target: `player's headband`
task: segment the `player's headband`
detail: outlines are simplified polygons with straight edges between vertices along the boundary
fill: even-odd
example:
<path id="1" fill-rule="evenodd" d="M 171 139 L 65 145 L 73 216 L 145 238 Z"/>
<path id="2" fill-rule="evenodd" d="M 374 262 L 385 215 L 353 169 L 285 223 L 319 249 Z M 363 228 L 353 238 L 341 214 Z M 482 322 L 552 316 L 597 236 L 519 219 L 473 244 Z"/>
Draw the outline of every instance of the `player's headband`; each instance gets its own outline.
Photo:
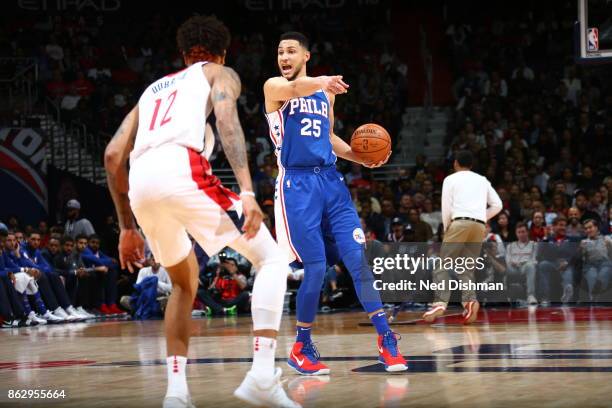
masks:
<path id="1" fill-rule="evenodd" d="M 225 55 L 214 55 L 207 49 L 203 46 L 199 45 L 195 45 L 189 49 L 189 51 L 185 54 L 189 59 L 197 61 L 207 61 L 219 64 L 224 65 L 225 61 Z"/>

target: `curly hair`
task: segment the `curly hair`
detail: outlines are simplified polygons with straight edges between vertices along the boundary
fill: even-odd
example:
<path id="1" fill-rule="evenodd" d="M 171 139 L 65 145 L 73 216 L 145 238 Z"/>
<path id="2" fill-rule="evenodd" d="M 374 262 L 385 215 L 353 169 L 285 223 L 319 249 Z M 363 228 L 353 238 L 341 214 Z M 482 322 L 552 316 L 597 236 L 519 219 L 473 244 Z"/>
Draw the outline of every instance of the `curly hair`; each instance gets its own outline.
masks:
<path id="1" fill-rule="evenodd" d="M 177 43 L 179 51 L 186 55 L 188 55 L 194 51 L 199 52 L 203 49 L 214 56 L 223 56 L 225 51 L 229 46 L 231 38 L 229 31 L 225 24 L 214 16 L 207 16 L 195 15 L 186 20 L 177 30 Z"/>

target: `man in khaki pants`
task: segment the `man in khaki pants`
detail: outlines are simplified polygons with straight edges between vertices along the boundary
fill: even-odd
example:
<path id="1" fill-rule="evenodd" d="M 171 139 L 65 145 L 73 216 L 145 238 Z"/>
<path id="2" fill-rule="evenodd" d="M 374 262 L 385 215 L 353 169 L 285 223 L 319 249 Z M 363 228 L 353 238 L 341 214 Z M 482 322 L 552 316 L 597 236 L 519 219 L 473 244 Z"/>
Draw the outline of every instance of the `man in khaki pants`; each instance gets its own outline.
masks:
<path id="1" fill-rule="evenodd" d="M 488 180 L 484 177 L 471 171 L 473 160 L 472 152 L 467 151 L 459 151 L 456 155 L 454 163 L 454 173 L 445 178 L 442 191 L 442 216 L 445 233 L 440 255 L 444 265 L 446 258 L 456 260 L 461 257 L 475 259 L 480 256 L 481 245 L 485 235 L 485 223 L 499 212 L 502 208 L 502 202 Z M 438 317 L 443 315 L 447 307 L 451 293 L 448 280 L 450 271 L 443 269 L 434 270 L 433 277 L 436 284 L 444 283 L 444 289 L 436 291 L 434 304 L 423 316 L 424 321 L 433 322 Z M 464 308 L 464 323 L 469 324 L 476 320 L 479 307 L 475 291 L 465 289 L 462 293 L 462 301 Z M 464 282 L 472 282 L 474 278 L 474 268 L 470 267 L 461 272 L 455 267 L 457 278 Z"/>

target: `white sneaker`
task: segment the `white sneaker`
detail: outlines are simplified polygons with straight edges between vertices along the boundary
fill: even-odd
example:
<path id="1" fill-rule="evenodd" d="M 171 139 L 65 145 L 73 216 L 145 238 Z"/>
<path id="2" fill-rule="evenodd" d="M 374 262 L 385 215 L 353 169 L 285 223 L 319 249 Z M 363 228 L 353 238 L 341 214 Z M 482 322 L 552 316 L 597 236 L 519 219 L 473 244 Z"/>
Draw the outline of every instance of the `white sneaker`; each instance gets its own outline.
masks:
<path id="1" fill-rule="evenodd" d="M 28 316 L 28 320 L 29 320 L 36 323 L 36 324 L 43 325 L 47 324 L 47 320 L 44 319 L 37 315 L 36 314 L 34 311 L 31 311 Z"/>
<path id="2" fill-rule="evenodd" d="M 73 316 L 67 313 L 62 307 L 59 307 L 52 313 L 56 316 L 60 317 L 65 320 L 63 321 L 69 322 L 73 322 L 77 320 L 80 320 L 75 316 Z"/>
<path id="3" fill-rule="evenodd" d="M 187 396 L 187 399 L 185 400 L 181 398 L 177 397 L 165 397 L 163 403 L 162 408 L 195 408 L 195 406 L 192 401 L 190 396 Z"/>
<path id="4" fill-rule="evenodd" d="M 280 379 L 283 371 L 277 367 L 272 378 L 264 379 L 256 377 L 250 370 L 241 384 L 234 392 L 234 396 L 247 403 L 258 406 L 262 406 L 282 408 L 301 408 L 301 405 L 295 402 L 288 397 L 284 390 Z"/>
<path id="5" fill-rule="evenodd" d="M 66 310 L 67 314 L 75 320 L 84 320 L 88 318 L 85 314 L 83 314 L 79 313 L 71 304 Z"/>
<path id="6" fill-rule="evenodd" d="M 48 323 L 52 324 L 53 323 L 60 323 L 64 321 L 66 319 L 60 318 L 62 317 L 57 316 L 53 313 L 51 311 L 47 310 L 47 312 L 41 317 L 48 321 Z"/>
<path id="7" fill-rule="evenodd" d="M 565 286 L 563 294 L 561 298 L 562 303 L 569 303 L 573 295 L 573 287 L 571 284 Z"/>
<path id="8" fill-rule="evenodd" d="M 82 315 L 87 316 L 87 318 L 93 318 L 97 317 L 95 315 L 88 312 L 81 306 L 80 306 L 76 309 L 78 313 Z"/>
<path id="9" fill-rule="evenodd" d="M 534 295 L 529 295 L 527 299 L 527 303 L 531 305 L 537 304 L 538 302 Z"/>

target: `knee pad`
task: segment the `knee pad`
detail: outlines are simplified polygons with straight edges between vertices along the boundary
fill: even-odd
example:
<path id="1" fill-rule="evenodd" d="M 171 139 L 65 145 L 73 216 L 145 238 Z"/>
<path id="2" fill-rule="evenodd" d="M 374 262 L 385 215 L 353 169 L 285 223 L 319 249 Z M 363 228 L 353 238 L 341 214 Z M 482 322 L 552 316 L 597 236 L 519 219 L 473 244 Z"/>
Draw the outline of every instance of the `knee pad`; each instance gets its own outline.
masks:
<path id="1" fill-rule="evenodd" d="M 283 306 L 287 283 L 287 276 L 290 269 L 283 258 L 277 255 L 273 257 L 268 257 L 259 263 L 256 277 L 253 288 L 251 304 L 254 328 L 254 330 L 263 330 L 265 329 L 278 330 L 283 310 Z"/>

